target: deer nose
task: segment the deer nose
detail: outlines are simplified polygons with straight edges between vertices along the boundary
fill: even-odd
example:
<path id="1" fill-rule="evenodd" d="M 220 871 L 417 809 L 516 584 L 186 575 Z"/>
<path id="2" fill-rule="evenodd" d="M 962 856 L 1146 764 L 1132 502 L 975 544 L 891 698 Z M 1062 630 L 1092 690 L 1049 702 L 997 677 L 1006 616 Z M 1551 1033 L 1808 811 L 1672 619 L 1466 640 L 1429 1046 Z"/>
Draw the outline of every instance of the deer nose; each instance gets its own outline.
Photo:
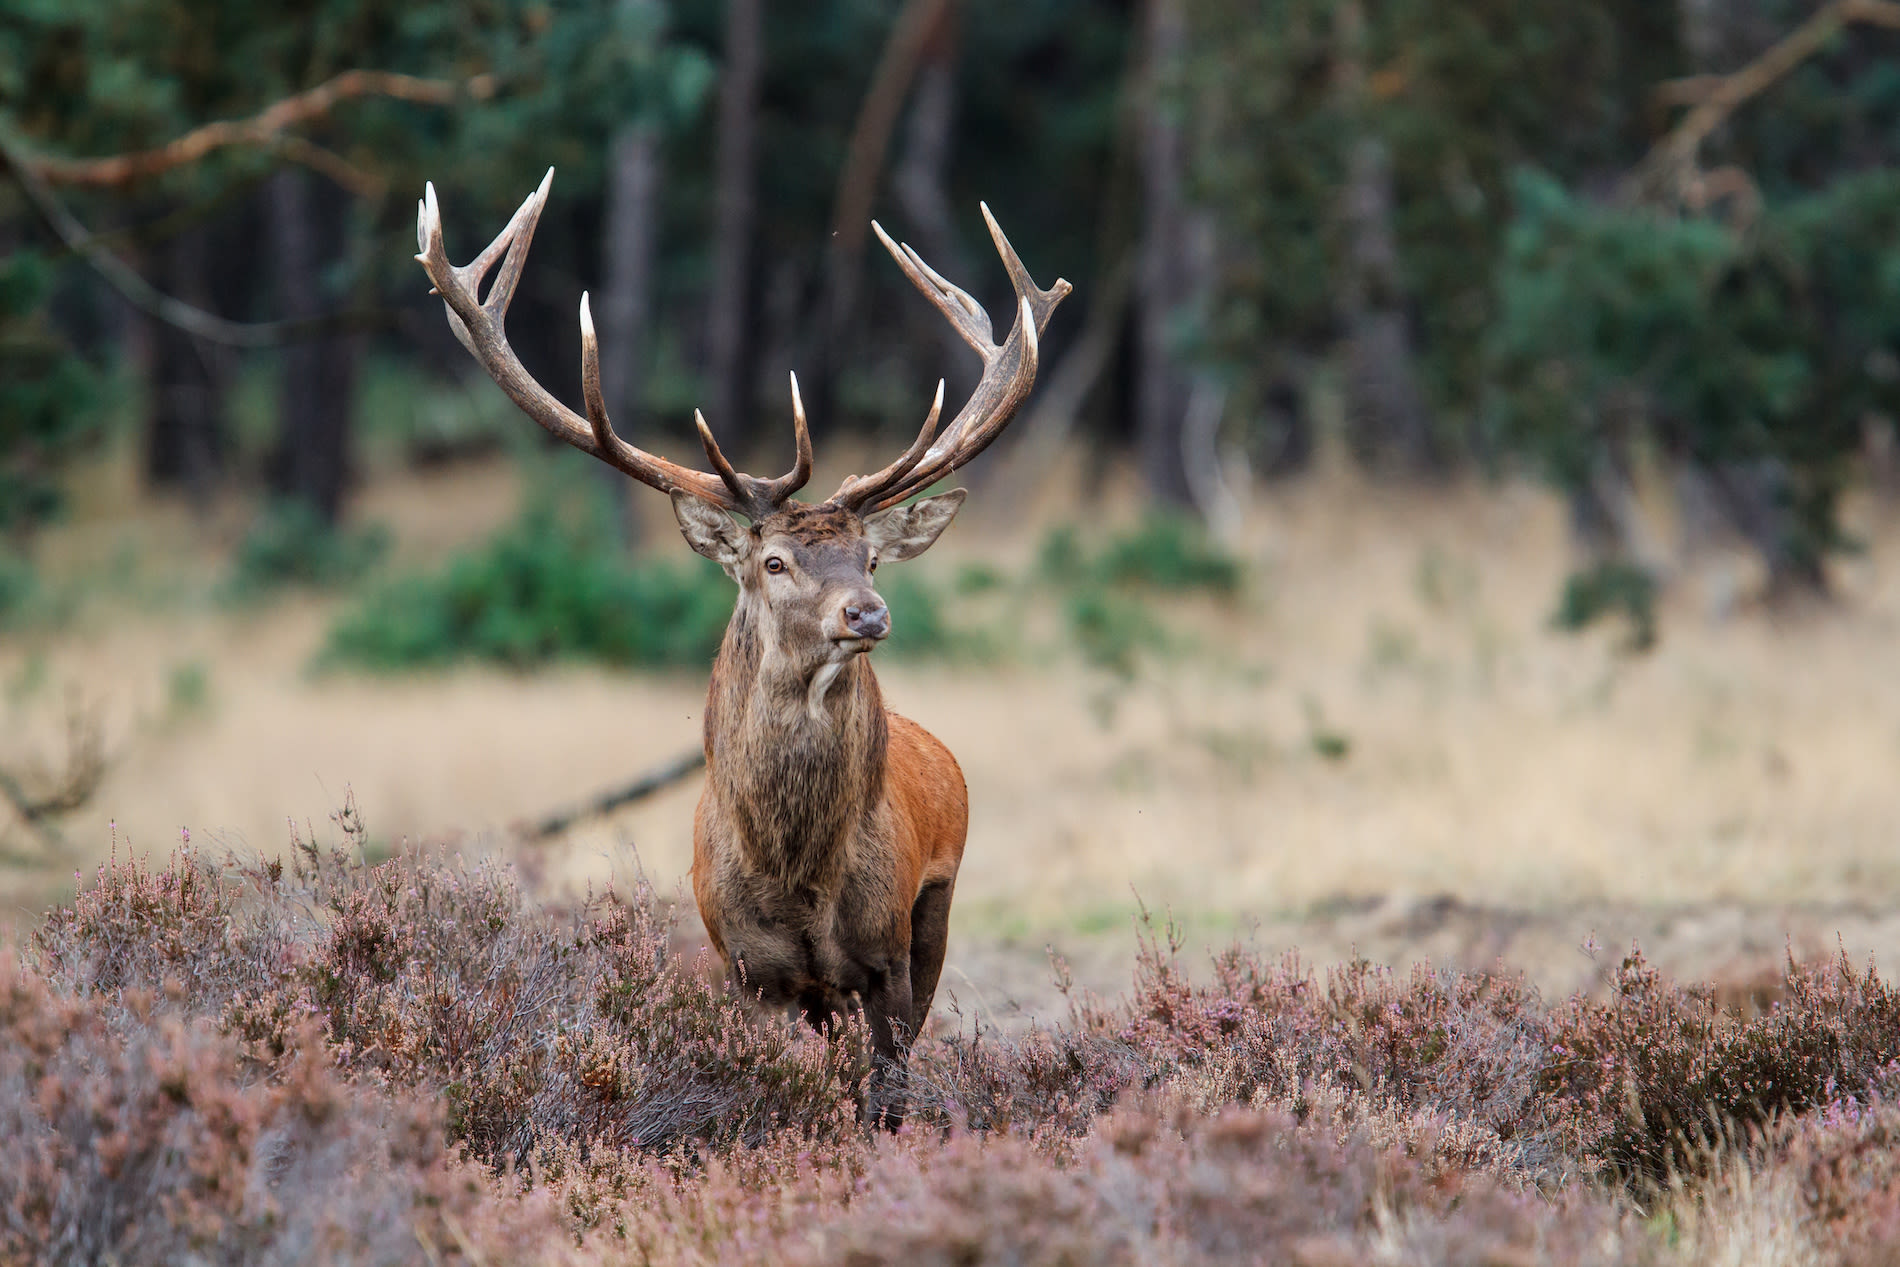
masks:
<path id="1" fill-rule="evenodd" d="M 844 610 L 844 622 L 847 629 L 853 636 L 871 639 L 883 639 L 890 631 L 890 621 L 888 609 L 880 602 L 847 605 Z"/>

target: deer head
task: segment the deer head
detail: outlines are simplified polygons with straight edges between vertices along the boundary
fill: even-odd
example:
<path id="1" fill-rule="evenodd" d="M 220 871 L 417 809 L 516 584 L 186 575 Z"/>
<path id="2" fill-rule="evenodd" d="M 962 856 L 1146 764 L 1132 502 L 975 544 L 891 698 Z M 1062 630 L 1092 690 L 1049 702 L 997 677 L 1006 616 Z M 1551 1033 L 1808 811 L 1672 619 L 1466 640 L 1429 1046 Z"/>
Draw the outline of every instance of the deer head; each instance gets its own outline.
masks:
<path id="1" fill-rule="evenodd" d="M 470 264 L 456 268 L 447 259 L 433 184 L 419 205 L 417 256 L 443 300 L 455 335 L 517 405 L 548 432 L 670 496 L 683 534 L 694 550 L 720 564 L 741 586 L 740 610 L 752 612 L 778 652 L 811 665 L 838 664 L 877 645 L 890 631 L 889 614 L 873 583 L 878 564 L 915 557 L 935 542 L 965 500 L 963 489 L 902 504 L 976 457 L 1003 431 L 1029 393 L 1037 373 L 1039 337 L 1071 285 L 1059 278 L 1048 291 L 1036 286 L 985 204 L 981 210 L 1016 293 L 1015 320 L 1001 344 L 994 341 L 989 315 L 972 297 L 934 272 L 909 246 L 896 243 L 873 221 L 874 232 L 907 276 L 981 357 L 985 367 L 975 392 L 939 436 L 943 382 L 915 442 L 883 471 L 849 477 L 827 501 L 813 505 L 792 500 L 812 474 L 812 449 L 795 375 L 791 382 L 796 457 L 791 472 L 769 480 L 736 471 L 723 454 L 702 414 L 694 417 L 711 472 L 693 470 L 647 453 L 615 434 L 600 389 L 599 354 L 587 296 L 581 298 L 583 417 L 564 405 L 527 374 L 507 342 L 502 326 L 552 181 L 552 169 L 499 235 Z M 485 297 L 481 287 L 500 263 Z"/>

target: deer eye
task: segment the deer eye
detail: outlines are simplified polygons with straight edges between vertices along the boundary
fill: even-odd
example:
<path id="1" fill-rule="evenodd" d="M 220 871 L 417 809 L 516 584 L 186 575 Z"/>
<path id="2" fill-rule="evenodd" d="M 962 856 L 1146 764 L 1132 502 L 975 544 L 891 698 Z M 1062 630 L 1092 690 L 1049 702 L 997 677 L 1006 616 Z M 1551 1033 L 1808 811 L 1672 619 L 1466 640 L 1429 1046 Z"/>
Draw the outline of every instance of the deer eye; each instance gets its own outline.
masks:
<path id="1" fill-rule="evenodd" d="M 869 561 L 867 571 L 874 574 L 877 569 L 878 561 L 876 557 L 872 556 Z"/>
<path id="2" fill-rule="evenodd" d="M 764 566 L 767 572 L 775 575 L 783 573 L 786 569 L 784 560 L 776 556 L 771 556 L 766 559 Z"/>

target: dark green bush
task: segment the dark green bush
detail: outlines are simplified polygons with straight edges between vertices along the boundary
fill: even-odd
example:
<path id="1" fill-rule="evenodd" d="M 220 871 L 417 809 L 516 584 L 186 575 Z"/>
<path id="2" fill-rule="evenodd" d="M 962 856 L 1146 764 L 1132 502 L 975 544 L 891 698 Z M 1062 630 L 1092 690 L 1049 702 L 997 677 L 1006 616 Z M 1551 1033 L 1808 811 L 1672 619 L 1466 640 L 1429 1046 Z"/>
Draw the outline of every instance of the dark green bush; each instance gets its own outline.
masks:
<path id="1" fill-rule="evenodd" d="M 1179 592 L 1197 590 L 1224 597 L 1238 593 L 1245 575 L 1242 562 L 1213 540 L 1196 520 L 1177 514 L 1151 512 L 1134 528 L 1108 537 L 1097 552 L 1089 551 L 1072 525 L 1057 526 L 1045 537 L 1038 554 L 1037 569 L 1044 580 L 1063 586 L 1111 586 Z"/>
<path id="2" fill-rule="evenodd" d="M 223 591 L 229 598 L 240 601 L 262 598 L 290 584 L 320 588 L 339 588 L 354 584 L 370 573 L 388 551 L 388 529 L 374 524 L 350 530 L 327 522 L 308 502 L 294 500 L 269 506 L 257 517 L 235 554 Z"/>
<path id="3" fill-rule="evenodd" d="M 1069 595 L 1064 606 L 1067 622 L 1076 646 L 1089 663 L 1125 679 L 1134 676 L 1140 653 L 1165 649 L 1167 642 L 1164 631 L 1143 603 L 1100 585 L 1086 585 Z"/>
<path id="4" fill-rule="evenodd" d="M 1244 574 L 1242 562 L 1213 541 L 1197 522 L 1184 516 L 1150 512 L 1135 528 L 1108 538 L 1097 552 L 1090 553 L 1072 526 L 1060 526 L 1046 535 L 1038 554 L 1037 571 L 1046 583 L 1063 591 L 1065 620 L 1074 644 L 1091 664 L 1125 678 L 1134 675 L 1141 652 L 1165 651 L 1171 644 L 1164 627 L 1144 601 L 1156 591 L 1177 594 L 1198 591 L 1224 599 L 1239 592 Z"/>
<path id="5" fill-rule="evenodd" d="M 1243 573 L 1241 562 L 1211 539 L 1199 522 L 1178 514 L 1149 513 L 1134 530 L 1110 538 L 1091 569 L 1106 583 L 1143 586 L 1168 591 L 1201 590 L 1218 595 L 1232 595 L 1240 589 Z"/>
<path id="6" fill-rule="evenodd" d="M 1623 615 L 1631 626 L 1626 648 L 1633 651 L 1649 650 L 1656 639 L 1656 579 L 1648 570 L 1632 563 L 1609 560 L 1572 574 L 1566 581 L 1557 609 L 1551 620 L 1554 626 L 1567 632 L 1580 632 L 1605 616 Z"/>
<path id="7" fill-rule="evenodd" d="M 326 662 L 383 670 L 445 665 L 465 658 L 524 668 L 562 658 L 590 658 L 617 665 L 677 666 L 709 663 L 716 650 L 732 607 L 733 587 L 714 564 L 695 559 L 688 562 L 627 561 L 610 534 L 590 532 L 563 521 L 545 504 L 531 506 L 519 519 L 479 549 L 455 558 L 441 572 L 400 576 L 364 599 L 333 626 L 324 655 Z"/>
<path id="8" fill-rule="evenodd" d="M 55 271 L 37 251 L 16 249 L 0 260 L 0 531 L 22 537 L 57 511 L 63 498 L 55 474 L 99 426 L 102 400 L 97 369 L 76 354 L 46 313 Z"/>
<path id="9" fill-rule="evenodd" d="M 570 657 L 627 667 L 692 667 L 712 662 L 733 608 L 736 590 L 716 565 L 696 557 L 629 560 L 611 532 L 562 519 L 546 502 L 538 502 L 486 545 L 454 559 L 439 573 L 401 576 L 376 590 L 334 624 L 322 659 L 329 664 L 388 670 L 438 666 L 469 659 L 524 668 Z M 947 655 L 971 644 L 948 623 L 941 597 L 919 577 L 902 571 L 879 580 L 894 615 L 891 649 L 901 655 Z"/>

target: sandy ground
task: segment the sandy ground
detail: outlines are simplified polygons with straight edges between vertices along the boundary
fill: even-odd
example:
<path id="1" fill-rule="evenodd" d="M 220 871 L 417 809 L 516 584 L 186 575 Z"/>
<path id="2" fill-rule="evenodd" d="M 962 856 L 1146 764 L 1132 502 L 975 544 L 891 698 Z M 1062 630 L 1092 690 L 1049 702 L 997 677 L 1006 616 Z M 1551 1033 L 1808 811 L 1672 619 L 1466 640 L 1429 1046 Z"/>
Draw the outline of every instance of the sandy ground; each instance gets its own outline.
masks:
<path id="1" fill-rule="evenodd" d="M 945 982 L 966 1012 L 1007 1019 L 1057 1010 L 1043 947 L 1060 946 L 1086 987 L 1113 991 L 1127 979 L 1137 903 L 1176 914 L 1194 947 L 1240 937 L 1323 964 L 1350 956 L 1487 965 L 1501 956 L 1555 991 L 1584 986 L 1634 938 L 1674 972 L 1739 979 L 1770 969 L 1789 944 L 1804 958 L 1836 948 L 1900 964 L 1900 523 L 1871 504 L 1855 512 L 1869 550 L 1837 567 L 1840 601 L 1825 609 L 1773 614 L 1750 608 L 1747 560 L 1715 549 L 1686 567 L 1665 608 L 1662 645 L 1644 657 L 1621 655 L 1614 630 L 1569 638 L 1547 626 L 1567 557 L 1560 506 L 1528 486 L 1398 493 L 1332 475 L 1257 494 L 1235 548 L 1249 565 L 1247 594 L 1228 606 L 1197 599 L 1156 607 L 1180 647 L 1127 685 L 1088 667 L 1064 644 L 1052 604 L 1036 595 L 975 603 L 959 616 L 997 633 L 1009 652 L 993 665 L 879 664 L 889 702 L 943 738 L 965 767 L 974 811 Z M 0 766 L 56 760 L 74 700 L 102 716 L 111 769 L 93 801 L 61 822 L 62 852 L 9 873 L 15 924 L 111 845 L 161 851 L 178 837 L 268 851 L 282 847 L 292 822 L 316 828 L 352 789 L 378 839 L 448 840 L 474 852 L 504 846 L 509 826 L 615 785 L 697 742 L 704 679 L 562 668 L 526 677 L 479 669 L 404 679 L 311 676 L 306 669 L 337 601 L 303 596 L 239 614 L 206 598 L 211 565 L 242 523 L 241 507 L 199 517 L 131 497 L 123 473 L 100 472 L 46 552 L 54 573 L 119 576 L 71 627 L 0 640 Z M 539 847 L 533 868 L 557 886 L 597 883 L 639 869 L 663 891 L 683 883 L 696 780 Z M 475 467 L 368 488 L 358 514 L 391 525 L 404 560 L 431 559 L 506 520 L 516 495 L 505 467 Z M 945 578 L 975 559 L 1022 576 L 1046 526 L 1076 512 L 1060 481 L 1034 508 L 972 507 L 921 567 Z M 656 548 L 685 550 L 655 518 Z M 16 850 L 31 843 L 16 823 L 0 825 Z"/>

